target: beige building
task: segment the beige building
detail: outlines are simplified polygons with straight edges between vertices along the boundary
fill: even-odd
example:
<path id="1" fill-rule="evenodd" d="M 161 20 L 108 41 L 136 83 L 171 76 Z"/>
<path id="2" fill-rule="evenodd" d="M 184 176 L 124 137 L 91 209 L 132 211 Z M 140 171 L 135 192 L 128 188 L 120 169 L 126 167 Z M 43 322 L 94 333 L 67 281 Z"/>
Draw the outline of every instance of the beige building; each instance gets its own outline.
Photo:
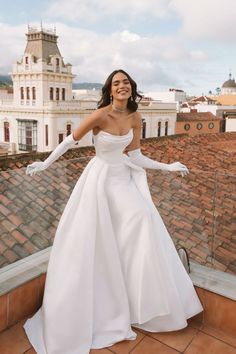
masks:
<path id="1" fill-rule="evenodd" d="M 220 118 L 209 112 L 198 112 L 195 110 L 190 111 L 192 112 L 182 113 L 177 113 L 176 132 L 176 134 L 179 134 L 186 133 L 190 135 L 195 135 L 213 133 L 218 133 L 220 132 L 221 122 L 221 118 Z"/>

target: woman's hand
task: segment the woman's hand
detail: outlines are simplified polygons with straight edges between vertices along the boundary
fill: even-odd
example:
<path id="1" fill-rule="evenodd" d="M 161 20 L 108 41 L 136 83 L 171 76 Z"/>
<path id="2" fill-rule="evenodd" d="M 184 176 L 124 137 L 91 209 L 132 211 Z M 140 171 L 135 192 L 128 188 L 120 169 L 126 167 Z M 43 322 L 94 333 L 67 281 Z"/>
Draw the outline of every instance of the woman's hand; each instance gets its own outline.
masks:
<path id="1" fill-rule="evenodd" d="M 179 162 L 173 162 L 175 163 L 168 164 L 167 170 L 170 171 L 174 171 L 172 172 L 176 171 L 181 172 L 182 177 L 183 177 L 189 173 L 189 171 L 187 167 L 183 164 Z"/>
<path id="2" fill-rule="evenodd" d="M 39 162 L 35 162 L 27 166 L 26 170 L 26 174 L 32 176 L 36 174 L 38 172 L 45 170 L 47 167 L 45 163 L 41 161 L 37 161 Z"/>

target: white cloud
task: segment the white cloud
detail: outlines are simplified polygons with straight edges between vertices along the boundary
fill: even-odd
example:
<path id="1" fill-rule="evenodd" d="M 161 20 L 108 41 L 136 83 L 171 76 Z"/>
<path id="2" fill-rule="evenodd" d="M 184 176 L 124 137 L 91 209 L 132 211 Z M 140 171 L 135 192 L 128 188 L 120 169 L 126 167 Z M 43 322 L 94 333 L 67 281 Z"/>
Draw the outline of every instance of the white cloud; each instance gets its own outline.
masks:
<path id="1" fill-rule="evenodd" d="M 119 17 L 121 21 L 127 17 L 136 19 L 137 16 L 143 16 L 152 14 L 153 17 L 162 18 L 168 16 L 170 11 L 169 6 L 172 0 L 145 0 L 147 1 L 139 0 L 118 1 L 106 0 L 73 0 L 69 1 L 65 0 L 56 0 L 51 3 L 48 8 L 46 14 L 48 16 L 66 19 L 72 21 L 78 21 L 95 22 L 110 16 Z"/>
<path id="2" fill-rule="evenodd" d="M 169 9 L 176 13 L 182 21 L 182 27 L 181 34 L 190 38 L 220 41 L 224 40 L 229 41 L 234 40 L 236 33 L 236 28 L 235 24 L 236 12 L 235 0 L 199 0 L 195 1 L 185 0 L 172 0 Z"/>
<path id="3" fill-rule="evenodd" d="M 207 53 L 201 50 L 193 50 L 188 54 L 190 54 L 190 58 L 194 59 L 193 60 L 201 61 L 205 61 L 209 58 L 208 57 Z"/>
<path id="4" fill-rule="evenodd" d="M 159 35 L 145 36 L 127 30 L 123 30 L 107 34 L 103 34 L 79 28 L 69 26 L 61 23 L 57 23 L 58 45 L 65 62 L 71 62 L 73 73 L 77 75 L 75 82 L 81 82 L 86 81 L 103 83 L 108 74 L 115 69 L 121 68 L 130 73 L 138 83 L 138 87 L 142 90 L 165 89 L 171 87 L 176 87 L 188 90 L 200 84 L 209 82 L 210 73 L 208 71 L 209 67 L 207 63 L 209 56 L 202 49 L 196 48 L 189 49 L 186 41 L 178 36 L 167 36 L 163 37 Z M 0 23 L 0 30 L 2 34 L 2 41 L 0 51 L 1 58 L 0 67 L 0 73 L 5 73 L 11 71 L 13 63 L 20 59 L 23 54 L 26 45 L 25 34 L 27 31 L 27 26 L 10 26 L 6 24 Z M 45 28 L 52 26 L 44 24 Z M 202 61 L 206 64 L 202 66 Z"/>
<path id="5" fill-rule="evenodd" d="M 25 47 L 25 33 L 27 32 L 27 28 L 25 25 L 13 26 L 4 23 L 0 23 L 1 42 L 0 51 L 0 73 L 5 74 L 12 70 L 12 64 L 18 61 L 23 54 Z"/>
<path id="6" fill-rule="evenodd" d="M 132 42 L 137 41 L 141 38 L 140 37 L 138 34 L 129 32 L 130 31 L 125 30 L 121 32 L 121 40 L 124 42 Z"/>
<path id="7" fill-rule="evenodd" d="M 202 61 L 207 59 L 207 55 L 202 51 L 192 52 L 185 47 L 185 42 L 178 38 L 173 37 L 149 36 L 141 36 L 135 33 L 127 31 L 116 32 L 108 35 L 95 33 L 95 32 L 67 26 L 59 23 L 57 26 L 59 37 L 59 45 L 61 52 L 65 59 L 73 64 L 73 72 L 79 75 L 75 81 L 96 81 L 103 82 L 107 75 L 115 69 L 122 68 L 127 71 L 132 75 L 145 87 L 149 85 L 163 86 L 183 85 L 183 76 L 187 76 L 188 70 L 192 72 L 192 67 L 200 60 Z"/>

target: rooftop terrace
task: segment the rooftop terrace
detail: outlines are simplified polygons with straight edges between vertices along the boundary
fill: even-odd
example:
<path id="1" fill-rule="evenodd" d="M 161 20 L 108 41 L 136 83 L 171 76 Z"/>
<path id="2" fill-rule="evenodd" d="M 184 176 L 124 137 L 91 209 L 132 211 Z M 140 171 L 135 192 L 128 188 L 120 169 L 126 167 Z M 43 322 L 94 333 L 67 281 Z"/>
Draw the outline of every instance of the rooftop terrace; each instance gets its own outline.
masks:
<path id="1" fill-rule="evenodd" d="M 101 350 L 92 350 L 90 354 L 129 354 L 170 354 L 175 353 L 198 354 L 236 354 L 236 293 L 235 289 L 236 259 L 236 150 L 236 132 L 197 136 L 193 138 L 185 136 L 146 139 L 142 141 L 142 150 L 146 155 L 163 162 L 181 161 L 189 167 L 191 173 L 183 179 L 176 173 L 164 173 L 160 171 L 148 171 L 148 180 L 153 200 L 159 211 L 177 247 L 184 246 L 188 249 L 192 269 L 191 276 L 204 307 L 204 313 L 190 320 L 188 327 L 180 331 L 165 333 L 149 333 L 138 331 L 138 338 L 132 342 L 122 342 L 112 347 Z M 10 159 L 1 162 L 0 185 L 0 322 L 0 353 L 7 354 L 31 354 L 35 353 L 27 339 L 22 328 L 25 319 L 36 311 L 42 300 L 48 256 L 58 222 L 72 189 L 87 163 L 94 154 L 93 147 L 73 149 L 47 170 L 33 177 L 25 176 L 25 166 L 36 159 L 36 155 L 24 155 L 15 160 Z M 228 283 L 231 283 L 231 296 L 226 295 Z M 216 283 L 221 284 L 222 293 L 216 290 Z M 47 154 L 39 154 L 43 160 Z M 35 264 L 36 259 L 41 259 L 39 263 Z M 34 265 L 30 272 L 31 261 Z"/>

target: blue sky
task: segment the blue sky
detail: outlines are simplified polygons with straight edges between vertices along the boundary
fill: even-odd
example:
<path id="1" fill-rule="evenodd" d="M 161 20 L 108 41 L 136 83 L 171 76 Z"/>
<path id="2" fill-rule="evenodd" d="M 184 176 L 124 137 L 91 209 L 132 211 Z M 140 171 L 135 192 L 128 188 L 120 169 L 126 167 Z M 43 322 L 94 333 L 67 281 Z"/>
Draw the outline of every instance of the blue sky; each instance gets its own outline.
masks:
<path id="1" fill-rule="evenodd" d="M 25 34 L 27 30 L 27 24 L 39 26 L 41 19 L 45 28 L 51 28 L 55 26 L 59 37 L 58 44 L 65 62 L 70 62 L 73 66 L 73 72 L 76 76 L 75 82 L 99 82 L 103 83 L 108 74 L 115 69 L 122 68 L 130 73 L 137 82 L 140 90 L 145 91 L 163 91 L 173 87 L 185 90 L 189 94 L 207 94 L 209 90 L 215 91 L 228 77 L 230 69 L 234 77 L 236 73 L 235 19 L 236 15 L 236 7 L 235 0 L 138 0 L 43 0 L 39 1 L 17 0 L 8 3 L 0 0 L 0 29 L 1 33 L 0 58 L 0 74 L 10 73 L 13 63 L 20 59 L 25 49 Z"/>

